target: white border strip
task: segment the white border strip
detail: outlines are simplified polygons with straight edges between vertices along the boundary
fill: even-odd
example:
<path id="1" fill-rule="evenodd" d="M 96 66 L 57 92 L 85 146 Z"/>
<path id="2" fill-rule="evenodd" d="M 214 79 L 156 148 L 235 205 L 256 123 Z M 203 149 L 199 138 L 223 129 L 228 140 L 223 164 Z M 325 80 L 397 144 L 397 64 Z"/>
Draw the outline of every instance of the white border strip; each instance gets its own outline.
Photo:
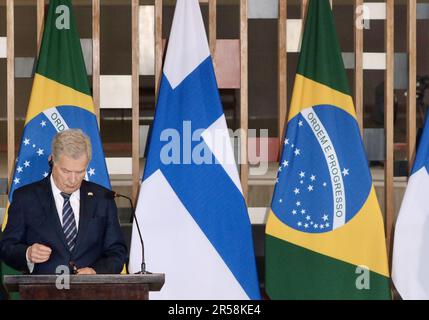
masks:
<path id="1" fill-rule="evenodd" d="M 100 109 L 132 109 L 132 79 L 130 75 L 101 75 L 100 78 Z"/>
<path id="2" fill-rule="evenodd" d="M 377 53 L 367 52 L 363 54 L 363 69 L 368 70 L 386 70 L 386 53 Z"/>
<path id="3" fill-rule="evenodd" d="M 0 58 L 7 58 L 7 38 L 5 37 L 0 37 Z"/>
<path id="4" fill-rule="evenodd" d="M 248 212 L 251 224 L 253 225 L 266 224 L 267 219 L 270 211 L 270 207 L 248 207 Z"/>
<path id="5" fill-rule="evenodd" d="M 416 16 L 417 20 L 425 20 L 429 19 L 429 4 L 425 3 L 417 3 L 417 5 Z"/>
<path id="6" fill-rule="evenodd" d="M 248 3 L 248 19 L 277 19 L 278 17 L 278 6 L 279 8 L 278 0 L 249 0 Z"/>
<path id="7" fill-rule="evenodd" d="M 116 174 L 132 174 L 132 158 L 130 157 L 110 157 L 106 158 L 106 163 L 109 175 Z"/>
<path id="8" fill-rule="evenodd" d="M 15 57 L 15 78 L 31 78 L 33 75 L 34 64 L 35 58 L 31 57 Z"/>
<path id="9" fill-rule="evenodd" d="M 286 29 L 287 33 L 286 35 L 287 39 L 287 52 L 299 52 L 301 47 L 302 35 L 302 19 L 287 19 L 287 25 Z"/>
<path id="10" fill-rule="evenodd" d="M 382 52 L 363 52 L 363 70 L 386 70 L 386 53 Z M 346 69 L 354 69 L 355 65 L 355 56 L 353 52 L 343 52 L 342 55 L 343 61 Z"/>
<path id="11" fill-rule="evenodd" d="M 364 3 L 364 5 L 367 9 L 369 16 L 369 20 L 385 20 L 386 18 L 386 4 L 381 2 L 377 3 L 367 3 L 368 2 Z"/>

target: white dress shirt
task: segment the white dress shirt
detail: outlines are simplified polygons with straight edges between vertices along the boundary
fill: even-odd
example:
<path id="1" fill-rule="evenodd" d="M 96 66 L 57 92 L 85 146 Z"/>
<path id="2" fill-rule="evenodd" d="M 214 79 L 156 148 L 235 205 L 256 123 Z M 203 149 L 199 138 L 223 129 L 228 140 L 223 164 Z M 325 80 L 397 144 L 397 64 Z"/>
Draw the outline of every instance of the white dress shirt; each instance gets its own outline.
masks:
<path id="1" fill-rule="evenodd" d="M 62 214 L 64 202 L 64 198 L 61 194 L 61 190 L 59 190 L 55 183 L 53 178 L 51 174 L 50 178 L 52 191 L 54 198 L 55 202 L 57 211 L 60 221 L 61 225 L 63 225 L 63 219 Z M 80 198 L 80 191 L 79 189 L 77 190 L 71 194 L 70 199 L 70 204 L 72 208 L 74 215 L 76 223 L 77 230 L 78 230 L 79 224 L 79 220 Z"/>
<path id="2" fill-rule="evenodd" d="M 61 225 L 63 225 L 62 211 L 64 203 L 64 199 L 61 194 L 61 190 L 57 187 L 51 174 L 50 179 L 52 192 L 54 199 L 57 211 Z M 80 197 L 80 188 L 71 194 L 70 199 L 70 204 L 72 208 L 75 219 L 76 225 L 78 231 L 79 223 Z M 34 268 L 34 263 L 31 263 L 28 256 L 29 247 L 26 252 L 26 256 L 28 268 L 31 274 Z"/>

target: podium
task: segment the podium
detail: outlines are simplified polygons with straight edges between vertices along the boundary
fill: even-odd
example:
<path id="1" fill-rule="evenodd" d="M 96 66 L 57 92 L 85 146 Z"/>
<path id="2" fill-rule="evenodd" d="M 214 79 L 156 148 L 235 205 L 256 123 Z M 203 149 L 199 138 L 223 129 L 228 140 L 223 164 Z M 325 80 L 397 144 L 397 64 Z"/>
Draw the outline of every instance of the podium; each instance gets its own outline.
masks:
<path id="1" fill-rule="evenodd" d="M 4 276 L 4 283 L 9 292 L 19 292 L 21 299 L 26 300 L 110 300 L 148 300 L 150 291 L 160 291 L 165 281 L 165 274 L 157 273 L 151 273 L 149 274 L 111 275 L 72 275 L 68 276 L 62 275 L 26 275 Z"/>

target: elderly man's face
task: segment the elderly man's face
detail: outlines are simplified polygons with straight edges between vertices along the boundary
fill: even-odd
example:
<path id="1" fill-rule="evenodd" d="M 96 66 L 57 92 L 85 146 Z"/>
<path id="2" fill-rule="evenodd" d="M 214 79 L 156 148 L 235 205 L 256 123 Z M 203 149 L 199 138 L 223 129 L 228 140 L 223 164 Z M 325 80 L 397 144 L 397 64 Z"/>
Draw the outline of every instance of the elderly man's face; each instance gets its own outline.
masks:
<path id="1" fill-rule="evenodd" d="M 55 183 L 58 188 L 63 192 L 70 194 L 79 189 L 84 178 L 86 173 L 86 169 L 88 164 L 88 159 L 86 155 L 83 155 L 76 159 L 71 158 L 66 155 L 60 155 L 58 160 L 53 163 L 52 175 Z"/>

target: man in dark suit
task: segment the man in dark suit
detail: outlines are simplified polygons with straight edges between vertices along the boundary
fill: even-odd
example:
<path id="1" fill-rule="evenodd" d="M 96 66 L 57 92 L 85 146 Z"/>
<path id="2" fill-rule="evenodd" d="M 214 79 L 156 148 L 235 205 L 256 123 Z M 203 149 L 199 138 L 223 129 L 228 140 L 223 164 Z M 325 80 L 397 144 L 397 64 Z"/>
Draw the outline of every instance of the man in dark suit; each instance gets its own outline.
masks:
<path id="1" fill-rule="evenodd" d="M 51 159 L 52 174 L 40 181 L 24 186 L 14 192 L 13 201 L 8 211 L 9 217 L 0 245 L 0 259 L 15 269 L 29 272 L 33 274 L 52 274 L 64 272 L 64 266 L 78 274 L 109 274 L 120 273 L 125 261 L 127 250 L 119 224 L 116 205 L 109 190 L 99 185 L 83 180 L 91 157 L 91 146 L 89 138 L 79 129 L 71 129 L 59 133 L 53 138 Z"/>

